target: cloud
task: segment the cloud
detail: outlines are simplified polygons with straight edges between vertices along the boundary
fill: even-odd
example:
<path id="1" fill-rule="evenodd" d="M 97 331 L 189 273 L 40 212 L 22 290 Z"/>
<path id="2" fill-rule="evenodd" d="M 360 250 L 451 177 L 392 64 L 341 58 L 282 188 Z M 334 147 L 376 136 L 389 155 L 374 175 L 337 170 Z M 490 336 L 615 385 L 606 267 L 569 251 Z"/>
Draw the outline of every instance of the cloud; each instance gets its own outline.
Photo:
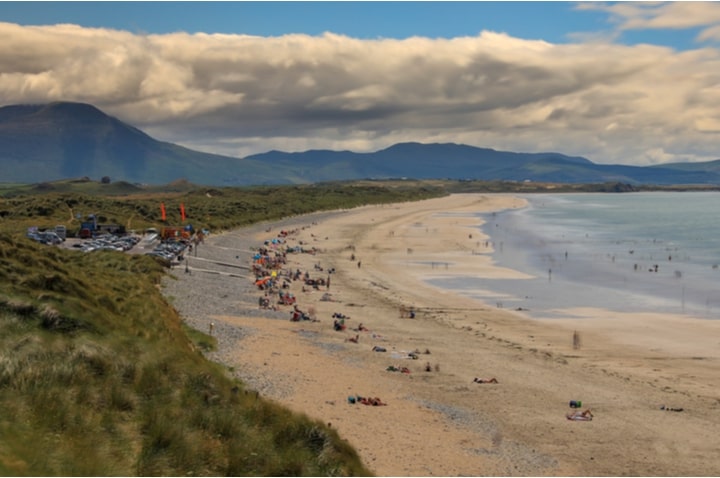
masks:
<path id="1" fill-rule="evenodd" d="M 593 3 L 585 3 L 578 5 L 580 9 L 603 11 L 612 15 L 612 21 L 618 23 L 620 29 L 626 30 L 653 29 L 683 29 L 716 24 L 720 21 L 720 4 L 713 2 L 651 2 L 618 2 L 610 4 L 601 2 Z"/>
<path id="2" fill-rule="evenodd" d="M 315 36 L 296 34 L 273 37 L 197 33 L 150 35 L 66 25 L 28 27 L 0 22 L 0 103 L 36 103 L 60 100 L 88 102 L 160 139 L 215 153 L 239 156 L 276 149 L 293 151 L 317 148 L 371 151 L 402 141 L 455 142 L 515 151 L 557 151 L 606 163 L 647 164 L 659 161 L 715 159 L 720 112 L 720 54 L 712 48 L 683 52 L 647 45 L 628 47 L 600 40 L 562 44 L 516 38 L 487 30 L 474 37 L 361 40 L 331 33 Z"/>
<path id="3" fill-rule="evenodd" d="M 684 29 L 691 29 L 700 28 L 701 30 L 697 37 L 698 41 L 720 40 L 720 34 L 718 30 L 720 22 L 720 2 L 687 2 L 683 1 L 663 2 L 649 2 L 618 2 L 614 3 L 594 2 L 580 3 L 577 8 L 581 10 L 590 10 L 601 11 L 610 14 L 610 22 L 617 25 L 616 34 L 623 31 L 636 30 Z"/>

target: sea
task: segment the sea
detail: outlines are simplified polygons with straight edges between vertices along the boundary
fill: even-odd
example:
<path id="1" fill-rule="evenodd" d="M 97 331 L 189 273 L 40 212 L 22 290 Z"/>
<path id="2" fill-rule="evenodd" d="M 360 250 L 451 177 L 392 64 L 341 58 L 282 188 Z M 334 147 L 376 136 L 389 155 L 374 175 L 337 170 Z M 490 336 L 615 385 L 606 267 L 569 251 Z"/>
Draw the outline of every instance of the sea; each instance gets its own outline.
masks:
<path id="1" fill-rule="evenodd" d="M 477 215 L 485 221 L 481 228 L 493 246 L 492 258 L 495 264 L 522 272 L 532 277 L 527 279 L 503 279 L 479 277 L 448 277 L 429 279 L 430 284 L 481 300 L 489 305 L 526 311 L 530 317 L 545 318 L 573 317 L 572 308 L 589 307 L 621 312 L 650 312 L 683 315 L 707 319 L 720 318 L 720 192 L 637 192 L 633 193 L 583 193 L 518 195 L 528 201 L 527 207 Z"/>

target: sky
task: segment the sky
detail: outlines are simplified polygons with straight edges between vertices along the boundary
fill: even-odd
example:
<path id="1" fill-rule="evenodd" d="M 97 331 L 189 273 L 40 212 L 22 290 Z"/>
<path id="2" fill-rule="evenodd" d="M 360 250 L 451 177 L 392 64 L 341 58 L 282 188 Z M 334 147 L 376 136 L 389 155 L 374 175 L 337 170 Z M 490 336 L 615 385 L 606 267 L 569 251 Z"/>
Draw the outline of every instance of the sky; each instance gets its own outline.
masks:
<path id="1" fill-rule="evenodd" d="M 241 157 L 272 150 L 301 151 L 312 149 L 376 151 L 400 142 L 458 143 L 515 152 L 558 152 L 605 164 L 651 165 L 672 162 L 708 161 L 720 158 L 720 2 L 174 2 L 0 2 L 0 105 L 71 101 L 88 103 L 158 139 L 206 152 Z"/>

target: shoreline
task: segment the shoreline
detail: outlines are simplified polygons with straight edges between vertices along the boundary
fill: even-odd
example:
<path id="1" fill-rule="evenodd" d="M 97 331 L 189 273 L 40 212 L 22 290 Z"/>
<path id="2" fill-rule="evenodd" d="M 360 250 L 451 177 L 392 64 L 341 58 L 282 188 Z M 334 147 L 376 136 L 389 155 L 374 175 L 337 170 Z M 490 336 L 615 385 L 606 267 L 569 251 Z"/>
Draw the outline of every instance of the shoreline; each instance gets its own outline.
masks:
<path id="1" fill-rule="evenodd" d="M 576 310 L 578 319 L 534 321 L 522 313 L 498 308 L 424 283 L 424 278 L 443 272 L 442 263 L 455 274 L 487 274 L 493 277 L 522 277 L 518 272 L 493 266 L 489 251 L 472 251 L 485 239 L 471 213 L 521 207 L 523 202 L 510 195 L 468 195 L 310 215 L 211 236 L 188 263 L 212 267 L 212 261 L 248 266 L 251 249 L 284 227 L 302 228 L 291 240 L 318 247 L 319 254 L 289 254 L 287 268 L 315 273 L 314 265 L 332 269 L 332 302 L 321 301 L 322 291 L 302 292 L 298 283 L 291 284 L 301 309 L 315 308 L 319 322 L 290 322 L 290 306 L 276 312 L 257 310 L 259 292 L 250 279 L 174 269 L 174 280 L 164 281 L 166 294 L 188 324 L 205 332 L 212 320 L 219 349 L 208 357 L 232 368 L 235 375 L 260 393 L 294 410 L 329 423 L 357 449 L 367 466 L 380 476 L 484 475 L 507 476 L 656 475 L 719 475 L 720 467 L 710 459 L 720 446 L 714 430 L 720 421 L 720 401 L 717 395 L 718 349 L 716 324 L 695 324 L 678 328 L 678 318 L 612 313 L 611 320 L 603 310 Z M 595 413 L 594 421 L 579 423 L 567 420 L 568 400 L 580 400 Z M 348 330 L 362 322 L 371 332 L 333 331 L 332 313 L 349 315 Z M 380 397 L 389 406 L 373 407 L 347 403 L 347 397 L 358 394 Z M 400 318 L 400 308 L 415 307 L 416 319 Z M 581 333 L 582 348 L 572 349 L 572 331 Z M 497 377 L 499 384 L 476 384 L 474 378 Z M 389 365 L 407 366 L 409 374 L 387 371 Z M 659 410 L 660 405 L 685 409 L 679 414 Z M 418 360 L 400 358 L 417 349 Z M 386 348 L 386 353 L 372 352 L 374 344 Z M 655 337 L 647 332 L 651 318 Z M 358 334 L 359 343 L 345 341 Z"/>
<path id="2" fill-rule="evenodd" d="M 591 307 L 608 309 L 614 312 L 642 312 L 656 311 L 695 318 L 715 319 L 717 315 L 714 286 L 717 278 L 717 265 L 705 255 L 709 250 L 697 249 L 698 238 L 709 235 L 707 229 L 695 231 L 692 236 L 658 230 L 657 224 L 668 224 L 669 218 L 662 212 L 648 220 L 647 211 L 635 212 L 635 216 L 612 215 L 621 225 L 624 219 L 643 218 L 650 223 L 649 228 L 634 228 L 624 223 L 619 229 L 612 226 L 603 215 L 593 220 L 594 214 L 578 216 L 578 210 L 614 211 L 625 200 L 626 208 L 634 211 L 646 209 L 651 199 L 659 204 L 664 204 L 672 193 L 661 196 L 651 193 L 639 193 L 628 196 L 581 194 L 528 196 L 529 207 L 520 212 L 510 211 L 487 217 L 489 223 L 482 227 L 501 247 L 492 254 L 495 262 L 525 272 L 535 277 L 519 286 L 511 281 L 505 283 L 493 281 L 493 289 L 503 293 L 521 292 L 514 295 L 511 306 L 526 309 L 536 318 L 565 316 L 560 307 L 569 309 Z M 681 194 L 676 203 L 695 209 L 697 200 L 686 202 Z M 597 196 L 596 200 L 575 199 Z M 489 293 L 480 300 L 493 299 Z M 557 213 L 561 217 L 556 222 L 552 219 Z M 691 221 L 679 222 L 687 226 Z M 549 225 L 543 218 L 549 216 Z"/>

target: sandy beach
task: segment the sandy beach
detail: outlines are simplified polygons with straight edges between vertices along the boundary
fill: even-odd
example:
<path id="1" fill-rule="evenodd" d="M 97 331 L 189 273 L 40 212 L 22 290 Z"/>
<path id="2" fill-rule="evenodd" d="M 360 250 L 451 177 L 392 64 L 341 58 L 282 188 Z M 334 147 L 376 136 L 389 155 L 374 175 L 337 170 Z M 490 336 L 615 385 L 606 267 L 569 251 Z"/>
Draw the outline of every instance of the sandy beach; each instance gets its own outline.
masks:
<path id="1" fill-rule="evenodd" d="M 657 314 L 622 314 L 596 309 L 574 309 L 570 319 L 538 319 L 430 286 L 422 280 L 447 274 L 501 278 L 523 277 L 520 272 L 494 267 L 490 255 L 492 244 L 477 228 L 481 221 L 472 213 L 523 207 L 524 201 L 510 195 L 462 194 L 438 199 L 317 214 L 211 235 L 164 284 L 166 296 L 190 325 L 215 335 L 219 348 L 208 357 L 229 366 L 233 374 L 267 398 L 330 424 L 357 449 L 366 465 L 379 476 L 720 476 L 720 326 L 720 322 Z M 254 284 L 250 269 L 252 250 L 284 230 L 294 231 L 282 246 L 315 247 L 317 253 L 289 253 L 283 270 L 307 272 L 312 278 L 331 278 L 330 285 L 316 289 L 294 280 L 289 287 L 302 311 L 310 311 L 317 321 L 290 322 L 292 306 L 280 306 L 278 311 L 261 310 L 257 301 L 264 294 Z M 568 421 L 569 400 L 580 400 L 593 414 L 592 421 Z M 379 397 L 387 406 L 370 406 L 347 401 L 354 396 Z M 346 330 L 333 330 L 333 314 L 344 314 Z M 496 378 L 499 383 L 475 383 L 474 378 Z M 572 345 L 575 330 L 582 341 L 579 349 Z M 391 366 L 409 369 L 409 373 L 387 370 Z"/>

